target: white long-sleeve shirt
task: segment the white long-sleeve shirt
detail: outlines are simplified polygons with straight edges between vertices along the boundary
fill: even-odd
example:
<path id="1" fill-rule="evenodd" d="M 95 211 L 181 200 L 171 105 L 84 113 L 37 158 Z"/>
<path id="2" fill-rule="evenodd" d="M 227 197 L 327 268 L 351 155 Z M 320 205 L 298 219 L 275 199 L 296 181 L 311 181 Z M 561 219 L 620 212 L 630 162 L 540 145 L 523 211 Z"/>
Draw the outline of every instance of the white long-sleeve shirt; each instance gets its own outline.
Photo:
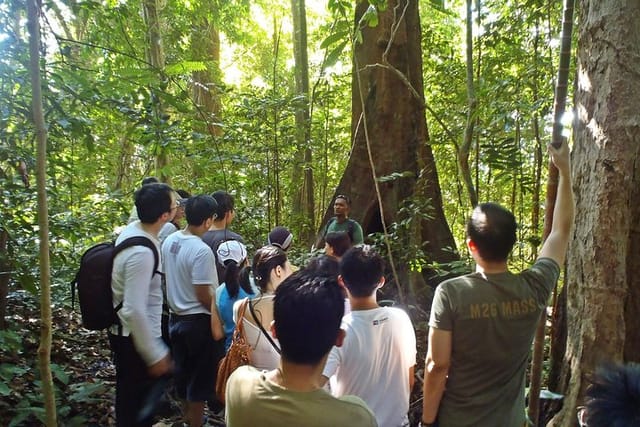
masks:
<path id="1" fill-rule="evenodd" d="M 123 306 L 117 313 L 122 326 L 122 335 L 127 336 L 131 335 L 135 348 L 147 365 L 151 366 L 166 356 L 169 350 L 162 339 L 161 330 L 162 302 L 161 277 L 158 273 L 152 275 L 155 259 L 152 250 L 143 246 L 133 246 L 122 251 L 115 257 L 112 273 L 112 283 L 113 303 L 114 309 L 122 300 Z M 159 241 L 156 237 L 144 231 L 139 220 L 131 223 L 125 228 L 117 239 L 116 245 L 130 237 L 141 236 L 148 238 L 155 244 L 160 257 Z M 112 333 L 118 334 L 118 326 L 111 328 Z M 161 261 L 158 266 L 158 271 L 162 271 Z"/>

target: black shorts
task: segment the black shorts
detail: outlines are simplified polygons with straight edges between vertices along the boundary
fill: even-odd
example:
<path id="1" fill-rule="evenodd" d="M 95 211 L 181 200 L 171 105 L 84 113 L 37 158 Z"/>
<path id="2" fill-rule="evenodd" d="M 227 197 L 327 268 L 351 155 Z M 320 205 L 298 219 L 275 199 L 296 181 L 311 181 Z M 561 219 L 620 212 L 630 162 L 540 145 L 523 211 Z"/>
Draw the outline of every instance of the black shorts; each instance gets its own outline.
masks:
<path id="1" fill-rule="evenodd" d="M 178 316 L 171 314 L 169 329 L 173 357 L 175 364 L 175 382 L 176 392 L 179 398 L 192 402 L 209 401 L 215 394 L 215 379 L 217 371 L 216 343 L 211 333 L 210 314 L 197 314 L 182 316 Z"/>

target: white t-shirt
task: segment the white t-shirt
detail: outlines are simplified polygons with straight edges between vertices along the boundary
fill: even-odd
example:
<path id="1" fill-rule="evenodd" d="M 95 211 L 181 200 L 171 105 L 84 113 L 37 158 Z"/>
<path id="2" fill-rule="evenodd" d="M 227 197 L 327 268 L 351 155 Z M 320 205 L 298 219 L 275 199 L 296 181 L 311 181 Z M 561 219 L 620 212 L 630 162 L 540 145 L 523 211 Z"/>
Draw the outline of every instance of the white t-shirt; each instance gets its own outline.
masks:
<path id="1" fill-rule="evenodd" d="M 347 332 L 342 347 L 333 347 L 322 374 L 331 379 L 331 391 L 334 396 L 355 395 L 363 399 L 374 413 L 380 427 L 394 427 L 408 425 L 407 413 L 409 408 L 410 393 L 409 388 L 409 369 L 416 364 L 416 341 L 414 329 L 408 315 L 401 309 L 389 307 L 379 307 L 374 309 L 353 311 L 344 317 L 342 327 Z"/>
<path id="2" fill-rule="evenodd" d="M 215 266 L 215 259 L 212 251 L 208 245 L 203 242 L 201 238 L 181 230 L 168 236 L 162 244 L 162 252 L 165 274 L 167 293 L 167 300 L 172 312 L 179 315 L 200 314 L 210 314 L 210 308 L 206 308 L 198 301 L 194 286 L 210 286 L 212 294 L 218 282 Z"/>
<path id="3" fill-rule="evenodd" d="M 123 336 L 132 336 L 133 342 L 137 351 L 148 366 L 157 362 L 168 354 L 168 349 L 161 337 L 161 321 L 163 297 L 161 287 L 161 275 L 152 273 L 155 260 L 152 250 L 143 246 L 133 246 L 122 251 L 115 257 L 112 272 L 112 282 L 113 304 L 114 308 L 122 301 L 123 305 L 117 314 L 121 322 Z M 156 246 L 160 255 L 159 241 L 156 237 L 144 231 L 139 220 L 127 225 L 116 240 L 116 245 L 128 238 L 136 236 L 142 236 L 151 240 Z M 118 334 L 118 327 L 112 327 L 110 332 Z M 162 271 L 162 265 L 159 260 L 158 271 Z"/>
<path id="4" fill-rule="evenodd" d="M 169 222 L 167 222 L 161 229 L 158 234 L 158 238 L 161 243 L 170 235 L 177 231 L 178 231 L 178 229 L 173 223 Z"/>

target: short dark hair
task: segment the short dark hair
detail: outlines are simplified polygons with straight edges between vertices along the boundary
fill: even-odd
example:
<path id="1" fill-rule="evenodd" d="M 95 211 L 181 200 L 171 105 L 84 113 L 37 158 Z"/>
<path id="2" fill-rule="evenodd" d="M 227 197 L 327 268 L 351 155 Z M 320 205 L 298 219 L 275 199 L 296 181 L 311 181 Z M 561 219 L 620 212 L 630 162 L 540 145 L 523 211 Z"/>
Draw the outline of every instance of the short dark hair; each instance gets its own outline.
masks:
<path id="1" fill-rule="evenodd" d="M 194 226 L 200 226 L 208 219 L 214 216 L 217 204 L 214 198 L 208 195 L 197 195 L 187 199 L 185 206 L 185 216 L 188 224 Z"/>
<path id="2" fill-rule="evenodd" d="M 216 219 L 219 220 L 223 219 L 227 212 L 234 210 L 234 198 L 227 192 L 222 190 L 218 190 L 210 195 L 216 200 L 217 204 L 216 215 Z"/>
<path id="3" fill-rule="evenodd" d="M 497 262 L 506 261 L 516 241 L 516 232 L 517 226 L 514 215 L 508 210 L 498 204 L 489 202 L 480 204 L 473 210 L 471 217 L 467 223 L 467 236 L 475 244 L 478 249 L 478 253 L 483 260 Z"/>
<path id="4" fill-rule="evenodd" d="M 342 318 L 344 314 L 344 302 L 341 288 L 334 277 L 316 275 L 302 271 L 291 275 L 279 285 L 275 293 L 273 313 L 276 334 L 280 344 L 283 359 L 298 364 L 315 365 L 321 361 L 331 349 L 335 343 L 338 336 Z"/>
<path id="5" fill-rule="evenodd" d="M 315 274 L 337 278 L 339 271 L 339 263 L 336 258 L 326 255 L 321 255 L 311 259 L 305 267 L 304 271 Z"/>
<path id="6" fill-rule="evenodd" d="M 334 203 L 336 199 L 342 199 L 346 201 L 347 206 L 351 206 L 351 199 L 349 196 L 342 194 L 338 194 L 334 199 Z"/>
<path id="7" fill-rule="evenodd" d="M 271 271 L 278 266 L 284 266 L 287 260 L 286 252 L 281 248 L 271 245 L 267 245 L 257 250 L 253 258 L 252 269 L 255 281 L 259 288 L 263 291 L 265 291 L 269 282 Z"/>
<path id="8" fill-rule="evenodd" d="M 152 183 L 141 186 L 134 194 L 135 205 L 138 217 L 142 223 L 153 224 L 165 213 L 171 211 L 173 191 L 169 185 L 162 183 Z"/>
<path id="9" fill-rule="evenodd" d="M 325 237 L 325 241 L 333 250 L 334 254 L 338 257 L 342 257 L 346 252 L 352 245 L 351 237 L 349 236 L 348 232 L 344 231 L 338 231 L 336 232 L 331 232 L 327 233 Z"/>
<path id="10" fill-rule="evenodd" d="M 141 185 L 146 185 L 152 183 L 159 183 L 159 181 L 156 177 L 152 176 L 142 178 Z"/>
<path id="11" fill-rule="evenodd" d="M 366 297 L 371 295 L 377 288 L 384 274 L 384 262 L 381 256 L 376 253 L 373 248 L 367 245 L 353 247 L 346 252 L 340 261 L 340 273 L 347 288 L 353 297 Z"/>
<path id="12" fill-rule="evenodd" d="M 603 427 L 636 426 L 640 425 L 640 364 L 634 363 L 624 364 L 606 364 L 598 367 L 586 391 L 586 407 L 585 411 L 587 427 Z"/>
<path id="13" fill-rule="evenodd" d="M 183 189 L 177 189 L 176 191 L 180 196 L 183 199 L 187 199 L 191 197 L 191 194 L 187 191 Z"/>

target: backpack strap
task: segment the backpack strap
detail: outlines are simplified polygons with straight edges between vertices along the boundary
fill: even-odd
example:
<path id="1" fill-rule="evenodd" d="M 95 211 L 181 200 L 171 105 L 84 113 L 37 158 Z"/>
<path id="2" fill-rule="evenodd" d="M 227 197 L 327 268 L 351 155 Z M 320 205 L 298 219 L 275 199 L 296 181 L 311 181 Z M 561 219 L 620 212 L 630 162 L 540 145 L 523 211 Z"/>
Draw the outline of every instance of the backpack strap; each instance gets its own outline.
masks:
<path id="1" fill-rule="evenodd" d="M 154 257 L 154 266 L 152 272 L 152 279 L 155 274 L 163 275 L 163 273 L 158 271 L 159 261 L 159 254 L 156 246 L 149 238 L 142 236 L 135 236 L 126 239 L 114 247 L 113 258 L 115 258 L 119 253 L 128 248 L 135 246 L 143 246 L 148 248 L 152 250 Z M 123 306 L 123 301 L 119 301 L 121 302 L 113 309 L 116 314 Z M 121 325 L 119 325 L 119 334 L 122 334 L 121 329 Z"/>
<path id="2" fill-rule="evenodd" d="M 114 259 L 121 252 L 126 249 L 130 247 L 137 246 L 143 246 L 148 248 L 152 250 L 154 257 L 154 265 L 152 273 L 152 276 L 156 274 L 163 274 L 158 271 L 159 261 L 159 254 L 156 246 L 149 238 L 142 236 L 135 236 L 126 239 L 114 247 L 114 251 L 113 255 Z"/>
<path id="3" fill-rule="evenodd" d="M 328 229 L 330 226 L 332 224 L 337 221 L 337 217 L 334 216 L 330 218 L 325 227 L 324 230 L 323 238 L 326 237 L 327 233 L 328 233 Z"/>

